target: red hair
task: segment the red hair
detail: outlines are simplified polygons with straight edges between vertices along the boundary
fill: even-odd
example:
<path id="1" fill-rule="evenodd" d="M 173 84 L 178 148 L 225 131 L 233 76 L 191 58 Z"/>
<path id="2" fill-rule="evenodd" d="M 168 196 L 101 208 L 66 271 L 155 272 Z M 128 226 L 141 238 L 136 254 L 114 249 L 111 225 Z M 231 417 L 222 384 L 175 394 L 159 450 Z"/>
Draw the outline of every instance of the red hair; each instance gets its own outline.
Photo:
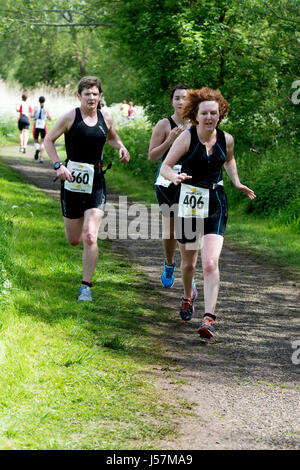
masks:
<path id="1" fill-rule="evenodd" d="M 198 124 L 196 117 L 198 112 L 199 104 L 204 101 L 216 101 L 219 106 L 219 113 L 220 115 L 218 123 L 225 117 L 229 109 L 229 105 L 219 90 L 214 90 L 207 87 L 204 87 L 199 90 L 190 89 L 187 91 L 187 95 L 184 101 L 182 110 L 181 115 L 184 120 L 190 120 L 194 126 Z"/>

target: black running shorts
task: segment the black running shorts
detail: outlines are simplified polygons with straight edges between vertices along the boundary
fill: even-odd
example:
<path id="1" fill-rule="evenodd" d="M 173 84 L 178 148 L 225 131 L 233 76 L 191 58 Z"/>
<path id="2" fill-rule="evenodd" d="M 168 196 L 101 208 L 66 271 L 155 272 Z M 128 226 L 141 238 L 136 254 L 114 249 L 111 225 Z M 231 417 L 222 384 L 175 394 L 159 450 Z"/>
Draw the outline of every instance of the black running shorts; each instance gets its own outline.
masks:
<path id="1" fill-rule="evenodd" d="M 102 210 L 104 212 L 105 208 L 106 198 L 106 186 L 104 177 L 102 173 L 97 173 L 95 169 L 95 174 L 92 193 L 90 194 L 85 194 L 73 192 L 65 189 L 64 186 L 64 182 L 62 182 L 61 187 L 61 204 L 63 216 L 71 219 L 75 219 L 83 217 L 86 210 L 94 208 Z"/>
<path id="2" fill-rule="evenodd" d="M 38 140 L 40 135 L 41 139 L 44 139 L 46 135 L 46 129 L 44 129 L 34 128 L 33 133 L 33 135 L 34 139 Z"/>
<path id="3" fill-rule="evenodd" d="M 18 127 L 21 132 L 24 129 L 29 129 L 30 125 L 30 122 L 27 116 L 23 114 L 22 113 L 18 121 Z"/>
<path id="4" fill-rule="evenodd" d="M 170 208 L 174 205 L 177 195 L 178 194 L 180 190 L 180 186 L 176 186 L 172 183 L 167 187 L 161 186 L 159 185 L 155 185 L 156 192 L 156 196 L 160 209 L 162 213 L 165 217 L 174 217 L 174 210 L 170 210 Z"/>

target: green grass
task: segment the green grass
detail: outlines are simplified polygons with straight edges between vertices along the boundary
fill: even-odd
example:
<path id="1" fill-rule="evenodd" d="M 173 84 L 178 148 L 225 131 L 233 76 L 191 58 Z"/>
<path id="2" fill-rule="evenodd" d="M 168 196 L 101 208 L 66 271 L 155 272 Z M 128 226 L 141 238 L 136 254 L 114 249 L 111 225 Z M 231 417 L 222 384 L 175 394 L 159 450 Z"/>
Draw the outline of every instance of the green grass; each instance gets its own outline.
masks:
<path id="1" fill-rule="evenodd" d="M 156 448 L 156 443 L 167 436 L 174 436 L 175 429 L 172 418 L 182 408 L 168 405 L 167 396 L 163 397 L 158 393 L 151 379 L 152 367 L 165 362 L 161 339 L 162 324 L 169 317 L 159 301 L 155 307 L 147 298 L 152 290 L 144 281 L 143 274 L 122 257 L 112 256 L 108 242 L 100 241 L 100 257 L 95 279 L 93 304 L 79 304 L 76 300 L 81 278 L 81 247 L 70 247 L 65 240 L 59 203 L 47 197 L 41 192 L 23 182 L 17 174 L 0 163 L 1 177 L 0 220 L 5 220 L 10 228 L 10 247 L 1 254 L 10 286 L 0 292 L 0 449 L 139 449 Z"/>
<path id="2" fill-rule="evenodd" d="M 279 224 L 271 218 L 262 217 L 258 217 L 254 215 L 246 215 L 237 209 L 233 209 L 229 214 L 229 219 L 226 237 L 235 249 L 243 249 L 266 260 L 275 267 L 284 268 L 284 272 L 292 278 L 300 278 L 300 244 L 299 235 L 293 228 L 283 224 Z"/>

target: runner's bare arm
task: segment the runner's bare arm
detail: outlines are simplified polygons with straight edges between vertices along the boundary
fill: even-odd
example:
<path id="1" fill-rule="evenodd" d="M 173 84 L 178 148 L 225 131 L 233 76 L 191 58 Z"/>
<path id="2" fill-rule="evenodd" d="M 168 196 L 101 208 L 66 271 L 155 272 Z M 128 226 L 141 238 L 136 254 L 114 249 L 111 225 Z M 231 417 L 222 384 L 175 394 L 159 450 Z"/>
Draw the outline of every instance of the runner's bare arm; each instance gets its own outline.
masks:
<path id="1" fill-rule="evenodd" d="M 165 117 L 157 123 L 153 131 L 151 138 L 149 147 L 148 156 L 149 160 L 153 162 L 157 160 L 163 156 L 165 152 L 169 149 L 178 136 L 182 133 L 184 127 L 180 126 L 176 127 L 171 130 L 169 122 Z"/>
<path id="2" fill-rule="evenodd" d="M 184 131 L 176 140 L 169 151 L 167 156 L 162 165 L 160 172 L 162 176 L 171 181 L 176 185 L 188 179 L 193 178 L 185 173 L 177 174 L 173 169 L 173 167 L 179 160 L 188 150 L 190 143 L 190 132 Z"/>
<path id="3" fill-rule="evenodd" d="M 110 146 L 118 150 L 120 162 L 128 162 L 130 159 L 130 155 L 128 151 L 122 142 L 119 136 L 115 131 L 112 116 L 106 111 L 102 111 L 106 124 L 108 128 L 107 142 L 108 142 Z"/>
<path id="4" fill-rule="evenodd" d="M 55 141 L 63 134 L 69 131 L 74 121 L 75 117 L 75 110 L 73 110 L 59 118 L 58 120 L 46 136 L 44 143 L 47 152 L 53 163 L 61 161 L 56 151 L 55 145 Z M 64 180 L 73 180 L 71 174 L 63 164 L 56 172 L 59 179 Z"/>
<path id="5" fill-rule="evenodd" d="M 47 119 L 51 121 L 52 119 L 52 117 L 48 110 L 46 108 L 45 112 L 46 112 Z"/>
<path id="6" fill-rule="evenodd" d="M 233 137 L 229 134 L 225 133 L 227 152 L 226 163 L 225 161 L 224 167 L 229 177 L 236 188 L 241 192 L 245 194 L 252 200 L 256 198 L 254 191 L 241 183 L 239 179 L 237 168 L 236 161 L 234 157 L 234 141 Z"/>

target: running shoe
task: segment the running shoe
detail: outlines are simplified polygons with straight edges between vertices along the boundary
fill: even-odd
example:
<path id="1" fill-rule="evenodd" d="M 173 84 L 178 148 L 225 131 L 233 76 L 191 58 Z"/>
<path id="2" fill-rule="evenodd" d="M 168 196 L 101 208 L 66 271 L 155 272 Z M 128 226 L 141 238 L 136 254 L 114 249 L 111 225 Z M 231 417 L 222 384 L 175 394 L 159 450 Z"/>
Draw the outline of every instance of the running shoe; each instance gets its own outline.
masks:
<path id="1" fill-rule="evenodd" d="M 91 288 L 85 285 L 82 285 L 80 288 L 79 293 L 78 302 L 85 301 L 87 301 L 92 302 L 91 289 Z"/>
<path id="2" fill-rule="evenodd" d="M 193 303 L 193 299 L 189 298 L 186 298 L 182 297 L 182 302 L 180 310 L 180 315 L 182 320 L 185 321 L 190 321 L 193 317 L 195 312 L 194 309 Z"/>
<path id="3" fill-rule="evenodd" d="M 40 150 L 37 149 L 35 152 L 34 157 L 35 160 L 38 160 L 38 158 Z"/>
<path id="4" fill-rule="evenodd" d="M 164 270 L 161 276 L 161 280 L 162 284 L 165 288 L 169 288 L 173 286 L 174 282 L 175 262 L 174 260 L 174 264 L 172 266 L 168 266 L 165 260 L 164 266 Z"/>
<path id="5" fill-rule="evenodd" d="M 216 318 L 216 316 L 211 314 L 205 314 L 203 319 L 201 325 L 197 331 L 197 333 L 201 336 L 199 337 L 210 339 L 214 336 L 214 326 Z"/>

